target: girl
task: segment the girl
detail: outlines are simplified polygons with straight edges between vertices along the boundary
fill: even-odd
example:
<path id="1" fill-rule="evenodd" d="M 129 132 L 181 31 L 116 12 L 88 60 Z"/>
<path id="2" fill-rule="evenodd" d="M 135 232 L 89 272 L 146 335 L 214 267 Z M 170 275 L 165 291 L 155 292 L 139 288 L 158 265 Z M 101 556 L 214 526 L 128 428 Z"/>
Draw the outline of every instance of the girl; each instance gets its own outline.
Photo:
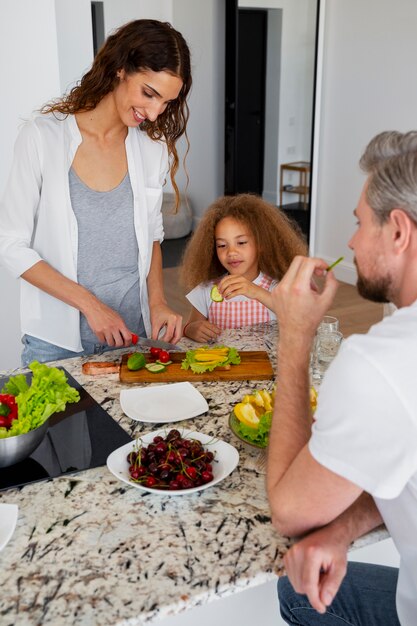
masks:
<path id="1" fill-rule="evenodd" d="M 193 289 L 186 296 L 193 306 L 189 319 L 183 330 L 184 335 L 196 341 L 205 342 L 216 340 L 223 329 L 236 328 L 269 321 L 276 318 L 271 310 L 272 302 L 270 292 L 286 271 L 295 255 L 306 255 L 307 247 L 302 237 L 283 212 L 254 195 L 242 194 L 235 196 L 227 196 L 219 199 L 210 206 L 198 226 L 184 253 L 181 278 L 186 287 Z M 213 301 L 212 288 L 216 285 L 222 301 Z"/>
<path id="2" fill-rule="evenodd" d="M 187 98 L 191 85 L 190 53 L 184 38 L 170 24 L 146 19 L 129 22 L 110 35 L 96 56 L 90 69 L 66 96 L 44 106 L 40 114 L 24 126 L 17 140 L 12 170 L 0 208 L 0 260 L 21 282 L 21 323 L 24 347 L 21 363 L 25 366 L 34 359 L 46 361 L 101 352 L 106 349 L 131 345 L 132 333 L 156 338 L 164 327 L 166 340 L 176 342 L 181 338 L 182 318 L 167 306 L 162 287 L 162 260 L 160 246 L 163 236 L 161 208 L 163 186 L 168 169 L 179 200 L 174 177 L 179 165 L 175 141 L 185 133 L 188 116 Z"/>

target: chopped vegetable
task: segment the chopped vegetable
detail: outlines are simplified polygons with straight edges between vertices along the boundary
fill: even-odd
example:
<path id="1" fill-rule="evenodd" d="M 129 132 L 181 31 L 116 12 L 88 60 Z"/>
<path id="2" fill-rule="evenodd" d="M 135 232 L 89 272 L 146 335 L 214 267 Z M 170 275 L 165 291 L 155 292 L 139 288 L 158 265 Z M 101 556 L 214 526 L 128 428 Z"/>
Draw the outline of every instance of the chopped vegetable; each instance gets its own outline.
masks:
<path id="1" fill-rule="evenodd" d="M 155 374 L 164 372 L 166 370 L 166 366 L 163 364 L 154 363 L 150 363 L 145 366 L 148 371 Z"/>
<path id="2" fill-rule="evenodd" d="M 190 369 L 195 373 L 202 373 L 207 371 L 211 371 L 220 366 L 235 365 L 239 364 L 241 361 L 238 351 L 232 347 L 230 348 L 226 346 L 217 346 L 211 347 L 206 346 L 193 350 L 187 351 L 185 359 L 182 361 L 181 368 L 186 370 Z"/>
<path id="3" fill-rule="evenodd" d="M 162 363 L 168 363 L 169 360 L 170 362 L 170 356 L 169 352 L 166 351 L 161 349 L 157 360 L 161 362 Z"/>
<path id="4" fill-rule="evenodd" d="M 161 349 L 156 347 L 151 347 L 150 350 L 150 354 L 151 358 L 155 360 L 159 358 L 159 355 L 161 351 Z"/>

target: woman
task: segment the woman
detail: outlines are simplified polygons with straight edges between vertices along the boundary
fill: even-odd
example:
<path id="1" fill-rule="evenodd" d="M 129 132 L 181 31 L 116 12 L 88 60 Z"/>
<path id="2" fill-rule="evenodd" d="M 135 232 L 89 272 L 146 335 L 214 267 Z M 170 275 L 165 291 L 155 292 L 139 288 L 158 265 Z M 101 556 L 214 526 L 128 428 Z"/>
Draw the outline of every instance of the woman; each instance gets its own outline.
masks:
<path id="1" fill-rule="evenodd" d="M 22 128 L 16 143 L 14 163 L 0 208 L 0 260 L 17 277 L 21 277 L 21 319 L 24 348 L 21 360 L 25 366 L 34 359 L 47 361 L 132 345 L 132 333 L 156 338 L 164 328 L 164 340 L 175 342 L 181 337 L 181 317 L 168 308 L 163 293 L 161 243 L 163 236 L 161 208 L 162 188 L 169 168 L 178 203 L 178 191 L 174 177 L 179 165 L 175 142 L 185 132 L 188 115 L 186 99 L 191 87 L 190 53 L 184 38 L 167 23 L 150 20 L 137 20 L 123 26 L 108 38 L 79 84 L 60 100 L 44 106 L 40 114 Z"/>

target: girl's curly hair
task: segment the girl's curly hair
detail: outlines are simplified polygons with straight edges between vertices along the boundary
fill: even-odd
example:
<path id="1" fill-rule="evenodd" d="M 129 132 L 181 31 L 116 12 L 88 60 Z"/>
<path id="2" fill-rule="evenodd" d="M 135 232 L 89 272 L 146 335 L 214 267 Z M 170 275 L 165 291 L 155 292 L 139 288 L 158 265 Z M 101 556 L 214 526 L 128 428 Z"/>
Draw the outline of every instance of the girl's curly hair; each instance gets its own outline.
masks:
<path id="1" fill-rule="evenodd" d="M 182 261 L 181 274 L 181 282 L 188 289 L 192 289 L 201 283 L 215 279 L 224 274 L 224 269 L 217 257 L 215 242 L 215 229 L 217 224 L 226 217 L 230 217 L 246 225 L 254 236 L 258 252 L 259 270 L 272 278 L 280 280 L 296 255 L 306 255 L 308 248 L 300 229 L 278 208 L 266 202 L 256 195 L 248 194 L 220 197 L 206 211 L 185 250 Z"/>
<path id="2" fill-rule="evenodd" d="M 176 198 L 176 208 L 179 202 L 179 194 L 175 179 L 179 164 L 176 142 L 185 132 L 186 139 L 186 127 L 189 115 L 189 111 L 186 99 L 190 91 L 192 82 L 191 73 L 190 51 L 182 35 L 167 22 L 147 19 L 143 19 L 130 22 L 122 26 L 109 36 L 95 57 L 91 68 L 71 90 L 61 99 L 47 103 L 41 109 L 42 113 L 61 113 L 65 115 L 94 109 L 105 95 L 114 90 L 119 81 L 117 72 L 123 69 L 127 75 L 148 70 L 156 72 L 164 71 L 178 77 L 184 82 L 177 99 L 169 103 L 164 112 L 153 122 L 146 120 L 141 126 L 152 140 L 165 140 L 171 160 L 170 175 Z"/>

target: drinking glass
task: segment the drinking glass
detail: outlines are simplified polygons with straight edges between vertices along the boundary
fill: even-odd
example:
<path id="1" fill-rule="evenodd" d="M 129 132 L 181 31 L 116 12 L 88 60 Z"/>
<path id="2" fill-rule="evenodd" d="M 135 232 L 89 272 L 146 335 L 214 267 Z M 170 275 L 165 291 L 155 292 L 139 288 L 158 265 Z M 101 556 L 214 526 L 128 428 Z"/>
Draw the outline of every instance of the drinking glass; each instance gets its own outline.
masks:
<path id="1" fill-rule="evenodd" d="M 324 316 L 321 321 L 318 327 L 314 338 L 313 343 L 312 349 L 310 357 L 310 378 L 317 378 L 316 374 L 317 366 L 317 341 L 318 335 L 322 333 L 333 332 L 339 332 L 339 321 L 336 317 L 330 316 Z"/>
<path id="2" fill-rule="evenodd" d="M 322 332 L 332 332 L 339 331 L 339 321 L 336 317 L 330 316 L 324 316 L 318 327 L 317 332 L 318 334 Z"/>
<path id="3" fill-rule="evenodd" d="M 338 331 L 326 331 L 322 332 L 318 332 L 316 337 L 313 364 L 313 380 L 320 382 L 333 359 L 334 359 L 340 347 L 343 337 L 342 333 Z"/>

